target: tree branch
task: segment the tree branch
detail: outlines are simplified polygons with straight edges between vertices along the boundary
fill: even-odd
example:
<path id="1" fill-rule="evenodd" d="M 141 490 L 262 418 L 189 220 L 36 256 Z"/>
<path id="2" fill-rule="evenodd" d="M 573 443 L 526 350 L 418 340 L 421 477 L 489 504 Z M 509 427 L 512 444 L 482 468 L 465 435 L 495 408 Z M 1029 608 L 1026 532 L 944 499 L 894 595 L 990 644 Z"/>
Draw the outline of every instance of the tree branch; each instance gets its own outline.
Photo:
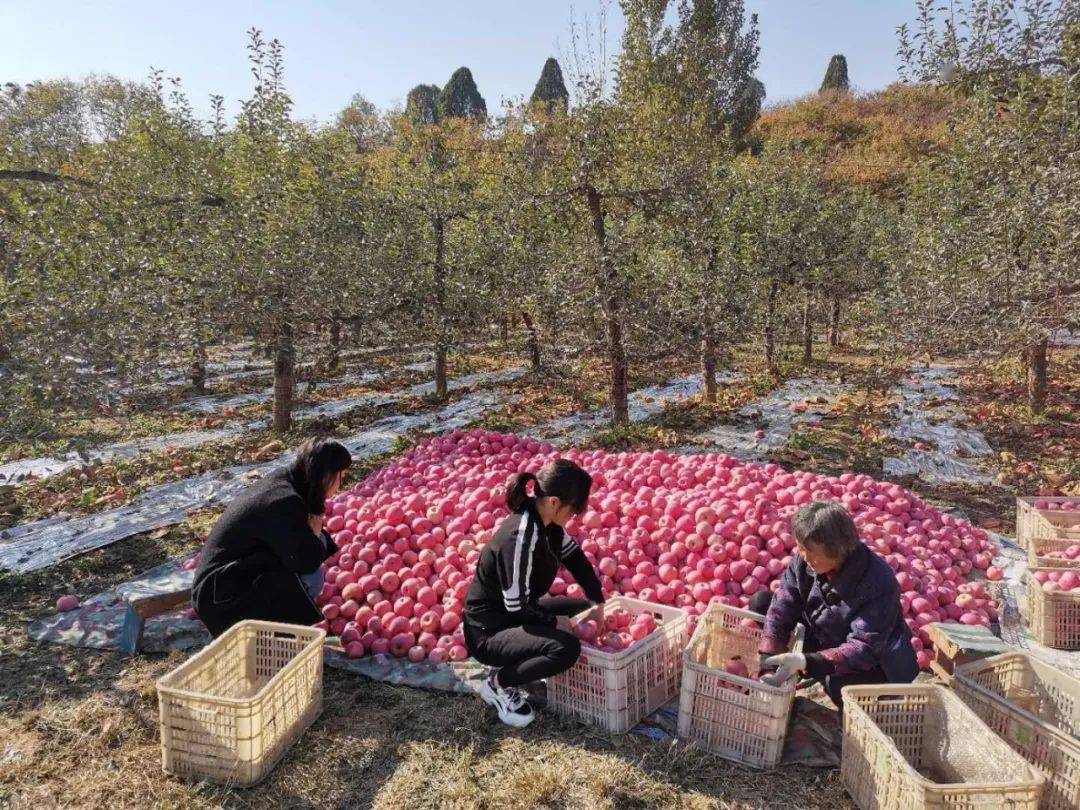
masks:
<path id="1" fill-rule="evenodd" d="M 96 187 L 95 183 L 81 178 L 71 177 L 38 170 L 18 170 L 2 169 L 0 173 L 0 180 L 8 179 L 60 184 L 69 183 L 89 187 Z"/>
<path id="2" fill-rule="evenodd" d="M 55 184 L 72 184 L 84 187 L 98 189 L 100 185 L 92 181 L 81 178 L 66 176 L 40 170 L 24 170 L 0 169 L 0 180 L 11 180 L 37 182 Z M 182 197 L 151 199 L 146 202 L 147 206 L 154 207 L 180 204 L 187 201 Z M 212 207 L 221 207 L 225 205 L 225 199 L 216 195 L 206 194 L 199 201 L 200 205 Z"/>
<path id="3" fill-rule="evenodd" d="M 664 196 L 668 190 L 661 188 L 644 188 L 646 189 L 624 190 L 610 190 L 601 192 L 601 197 L 613 197 L 625 200 L 632 203 L 637 203 L 644 198 L 655 198 Z"/>

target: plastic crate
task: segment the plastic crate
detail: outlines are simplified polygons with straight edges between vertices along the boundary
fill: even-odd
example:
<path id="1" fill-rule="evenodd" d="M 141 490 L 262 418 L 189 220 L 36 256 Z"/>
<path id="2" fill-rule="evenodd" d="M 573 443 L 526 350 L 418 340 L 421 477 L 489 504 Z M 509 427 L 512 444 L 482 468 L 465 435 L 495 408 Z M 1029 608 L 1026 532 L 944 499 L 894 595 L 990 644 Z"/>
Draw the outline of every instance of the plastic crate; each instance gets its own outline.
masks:
<path id="1" fill-rule="evenodd" d="M 603 606 L 604 616 L 620 607 L 635 613 L 650 612 L 657 618 L 658 628 L 651 634 L 620 653 L 584 648 L 578 661 L 570 670 L 547 679 L 547 705 L 561 715 L 617 733 L 629 731 L 643 718 L 677 695 L 681 675 L 682 655 L 688 637 L 688 615 L 683 609 L 617 596 L 606 601 Z M 593 611 L 589 610 L 574 618 L 582 618 Z"/>
<path id="2" fill-rule="evenodd" d="M 727 759 L 758 768 L 772 768 L 780 761 L 795 690 L 795 678 L 778 687 L 729 673 L 722 666 L 736 655 L 744 661 L 751 676 L 759 672 L 759 654 L 762 632 L 759 625 L 741 624 L 745 620 L 764 622 L 761 614 L 715 603 L 699 618 L 693 638 L 685 653 L 678 720 L 678 737 Z M 803 633 L 801 625 L 795 629 L 788 650 L 802 651 Z"/>
<path id="3" fill-rule="evenodd" d="M 285 753 L 322 712 L 323 631 L 316 628 L 246 620 L 233 627 L 178 668 L 158 680 L 163 770 L 176 776 L 244 787 L 252 786 L 266 777 Z"/>
<path id="4" fill-rule="evenodd" d="M 1080 569 L 1080 557 L 1074 558 L 1052 557 L 1047 555 L 1052 553 L 1065 552 L 1073 546 L 1080 546 L 1080 537 L 1073 539 L 1063 539 L 1039 537 L 1035 537 L 1030 540 L 1028 548 L 1029 566 L 1051 568 L 1067 568 Z"/>
<path id="5" fill-rule="evenodd" d="M 1016 536 L 1017 542 L 1022 548 L 1027 549 L 1031 539 L 1039 528 L 1039 524 L 1034 520 L 1038 516 L 1051 517 L 1063 515 L 1067 516 L 1079 514 L 1076 510 L 1059 510 L 1053 509 L 1054 505 L 1070 501 L 1076 501 L 1076 498 L 1058 496 L 1036 497 L 1027 496 L 1017 498 Z M 1047 510 L 1037 510 L 1034 506 L 1035 501 L 1046 501 L 1052 508 Z"/>
<path id="6" fill-rule="evenodd" d="M 968 810 L 979 807 L 1036 810 L 1043 790 L 1045 777 L 1003 741 L 951 691 L 939 685 L 886 685 L 843 687 L 844 722 L 841 776 L 845 788 L 862 809 L 911 810 L 925 808 Z"/>
<path id="7" fill-rule="evenodd" d="M 1060 571 L 1061 569 L 1029 567 L 1024 576 L 1029 626 L 1033 637 L 1041 644 L 1049 647 L 1066 650 L 1080 650 L 1080 590 L 1048 593 L 1043 590 L 1040 583 L 1033 576 L 1038 571 Z"/>
<path id="8" fill-rule="evenodd" d="M 1043 773 L 1046 778 L 1042 806 L 1056 810 L 1074 810 L 1080 806 L 1080 740 L 1076 735 L 1080 734 L 1080 680 L 1024 653 L 1010 652 L 956 668 L 954 687 L 958 695 L 982 720 L 1014 749 Z"/>

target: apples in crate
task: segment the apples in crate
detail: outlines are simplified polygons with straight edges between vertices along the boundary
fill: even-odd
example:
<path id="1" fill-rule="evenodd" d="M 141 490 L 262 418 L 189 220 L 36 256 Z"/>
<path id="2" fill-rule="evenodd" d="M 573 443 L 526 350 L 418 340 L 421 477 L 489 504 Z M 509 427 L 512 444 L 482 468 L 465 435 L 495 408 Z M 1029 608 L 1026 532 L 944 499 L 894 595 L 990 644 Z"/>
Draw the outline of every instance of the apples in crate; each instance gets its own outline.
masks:
<path id="1" fill-rule="evenodd" d="M 657 618 L 654 614 L 646 611 L 635 614 L 625 608 L 616 608 L 601 618 L 586 618 L 573 622 L 572 627 L 574 633 L 582 643 L 583 647 L 610 652 L 620 652 L 631 649 L 659 629 Z"/>

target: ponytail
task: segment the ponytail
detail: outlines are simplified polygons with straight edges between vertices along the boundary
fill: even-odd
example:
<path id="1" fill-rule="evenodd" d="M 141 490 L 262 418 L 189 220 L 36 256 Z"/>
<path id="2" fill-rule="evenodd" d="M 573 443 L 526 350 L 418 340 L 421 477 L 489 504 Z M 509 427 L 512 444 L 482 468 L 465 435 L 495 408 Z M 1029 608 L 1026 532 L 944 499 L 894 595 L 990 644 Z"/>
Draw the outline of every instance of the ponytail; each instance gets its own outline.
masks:
<path id="1" fill-rule="evenodd" d="M 543 496 L 544 492 L 536 475 L 529 472 L 522 472 L 512 477 L 507 484 L 506 493 L 506 498 L 508 505 L 512 512 L 521 512 L 529 504 L 535 503 L 536 498 Z M 534 496 L 530 497 L 527 491 L 528 481 L 534 482 Z"/>
<path id="2" fill-rule="evenodd" d="M 557 497 L 579 514 L 585 511 L 592 485 L 592 480 L 589 474 L 572 461 L 565 459 L 558 459 L 544 465 L 537 474 L 526 472 L 519 473 L 511 478 L 506 488 L 506 498 L 509 508 L 514 512 L 520 512 L 530 505 L 534 505 L 537 498 L 548 496 Z M 530 481 L 534 482 L 534 493 L 531 498 L 528 494 L 527 486 Z"/>

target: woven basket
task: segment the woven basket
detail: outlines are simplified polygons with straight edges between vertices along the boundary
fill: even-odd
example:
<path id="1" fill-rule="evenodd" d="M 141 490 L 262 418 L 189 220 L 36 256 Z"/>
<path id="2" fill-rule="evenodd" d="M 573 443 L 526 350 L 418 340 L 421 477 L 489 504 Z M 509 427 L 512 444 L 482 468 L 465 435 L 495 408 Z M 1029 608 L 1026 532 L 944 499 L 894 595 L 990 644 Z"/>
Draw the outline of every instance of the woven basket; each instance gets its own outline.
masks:
<path id="1" fill-rule="evenodd" d="M 1056 504 L 1077 500 L 1074 498 L 1056 496 L 1052 497 L 1017 497 L 1017 510 L 1016 527 L 1017 543 L 1026 550 L 1030 544 L 1030 539 L 1045 529 L 1036 520 L 1038 516 L 1053 518 L 1064 515 L 1066 520 L 1070 516 L 1076 516 L 1079 512 L 1072 510 L 1058 510 L 1052 508 Z M 1052 507 L 1047 510 L 1035 510 L 1034 503 L 1038 500 L 1045 501 Z"/>
<path id="2" fill-rule="evenodd" d="M 954 688 L 963 701 L 1007 743 L 1041 771 L 1047 779 L 1041 806 L 1055 810 L 1074 810 L 1080 806 L 1080 740 L 1076 735 L 1080 734 L 1080 680 L 1024 653 L 1012 652 L 957 667 Z"/>
<path id="3" fill-rule="evenodd" d="M 1028 621 L 1031 632 L 1036 641 L 1046 646 L 1066 650 L 1080 650 L 1080 590 L 1050 593 L 1045 592 L 1033 575 L 1038 571 L 1048 571 L 1061 569 L 1035 568 L 1029 567 L 1024 576 L 1028 614 Z"/>
<path id="4" fill-rule="evenodd" d="M 795 690 L 795 678 L 779 688 L 730 673 L 722 668 L 729 659 L 738 656 L 743 660 L 752 676 L 759 672 L 759 650 L 762 633 L 760 627 L 739 624 L 746 619 L 762 622 L 765 618 L 759 614 L 715 603 L 700 617 L 692 640 L 685 653 L 678 720 L 678 737 L 727 759 L 758 768 L 772 768 L 780 761 Z M 788 650 L 802 650 L 802 628 L 800 624 L 794 632 Z"/>
<path id="5" fill-rule="evenodd" d="M 233 627 L 178 668 L 158 680 L 163 770 L 176 776 L 244 787 L 252 786 L 266 777 L 285 753 L 322 712 L 323 631 L 315 628 L 246 620 Z"/>
<path id="6" fill-rule="evenodd" d="M 987 727 L 954 693 L 938 685 L 888 685 L 843 687 L 844 723 L 841 777 L 845 787 L 861 809 L 910 810 L 925 808 L 966 810 L 977 807 L 1037 810 L 1045 778 Z"/>
<path id="7" fill-rule="evenodd" d="M 1071 559 L 1067 558 L 1046 556 L 1051 553 L 1065 552 L 1072 547 L 1080 544 L 1080 539 L 1060 538 L 1032 537 L 1028 546 L 1029 566 L 1051 568 L 1067 568 L 1080 569 L 1080 557 Z"/>
<path id="8" fill-rule="evenodd" d="M 607 600 L 602 606 L 605 616 L 619 607 L 637 614 L 650 611 L 657 620 L 658 628 L 647 637 L 622 652 L 609 652 L 583 647 L 578 663 L 566 671 L 547 680 L 547 704 L 558 714 L 617 733 L 629 731 L 643 718 L 677 695 L 681 676 L 682 654 L 688 635 L 688 615 L 683 609 L 618 596 Z M 593 611 L 586 610 L 574 618 L 583 618 Z"/>

